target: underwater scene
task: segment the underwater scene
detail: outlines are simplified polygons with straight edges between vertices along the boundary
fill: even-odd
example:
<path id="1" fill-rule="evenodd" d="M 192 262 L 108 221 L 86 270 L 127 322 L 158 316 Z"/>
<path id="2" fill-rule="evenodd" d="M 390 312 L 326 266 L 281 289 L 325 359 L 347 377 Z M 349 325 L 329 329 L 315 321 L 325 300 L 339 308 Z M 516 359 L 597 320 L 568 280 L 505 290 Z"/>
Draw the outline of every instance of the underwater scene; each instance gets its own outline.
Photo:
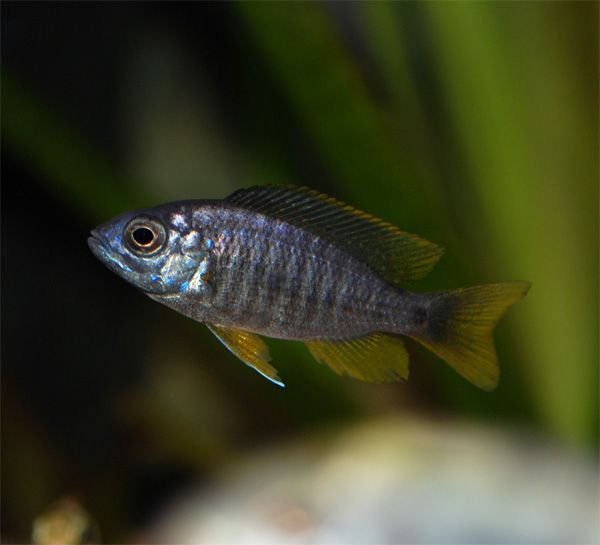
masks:
<path id="1" fill-rule="evenodd" d="M 591 544 L 600 541 L 598 476 L 598 2 L 25 2 L 1 3 L 1 218 L 2 430 L 0 539 L 5 543 L 66 544 L 431 544 L 524 543 Z"/>

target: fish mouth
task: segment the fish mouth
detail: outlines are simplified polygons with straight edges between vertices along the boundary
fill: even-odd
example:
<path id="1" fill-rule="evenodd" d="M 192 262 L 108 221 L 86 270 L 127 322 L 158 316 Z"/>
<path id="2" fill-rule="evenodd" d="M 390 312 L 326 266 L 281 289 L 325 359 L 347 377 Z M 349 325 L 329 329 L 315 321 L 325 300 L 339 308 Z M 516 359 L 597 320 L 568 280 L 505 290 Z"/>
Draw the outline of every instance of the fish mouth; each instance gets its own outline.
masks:
<path id="1" fill-rule="evenodd" d="M 107 243 L 107 241 L 101 236 L 97 230 L 92 230 L 87 240 L 88 246 L 96 258 L 98 259 L 108 267 L 114 271 L 119 272 L 124 268 L 115 257 L 114 253 Z"/>
<path id="2" fill-rule="evenodd" d="M 96 230 L 92 230 L 87 240 L 88 245 L 95 257 L 107 267 L 114 272 L 128 280 L 131 281 L 129 275 L 134 272 L 123 260 L 122 256 L 112 248 L 106 239 Z"/>
<path id="3" fill-rule="evenodd" d="M 108 252 L 104 242 L 102 238 L 96 230 L 92 230 L 87 240 L 88 245 L 90 249 L 96 257 L 101 258 L 105 256 Z"/>

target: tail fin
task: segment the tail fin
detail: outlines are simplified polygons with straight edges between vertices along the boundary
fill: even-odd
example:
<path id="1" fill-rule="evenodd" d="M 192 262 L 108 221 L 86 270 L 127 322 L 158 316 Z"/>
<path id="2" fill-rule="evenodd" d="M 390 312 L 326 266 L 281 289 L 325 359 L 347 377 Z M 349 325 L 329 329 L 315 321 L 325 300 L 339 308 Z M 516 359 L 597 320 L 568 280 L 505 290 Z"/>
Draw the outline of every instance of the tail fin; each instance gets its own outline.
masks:
<path id="1" fill-rule="evenodd" d="M 492 335 L 493 330 L 497 322 L 507 309 L 525 296 L 530 286 L 529 282 L 505 282 L 455 290 L 439 294 L 429 307 L 428 312 L 427 331 L 413 337 L 427 348 L 443 359 L 461 375 L 475 385 L 487 391 L 495 389 L 499 379 L 499 370 Z"/>

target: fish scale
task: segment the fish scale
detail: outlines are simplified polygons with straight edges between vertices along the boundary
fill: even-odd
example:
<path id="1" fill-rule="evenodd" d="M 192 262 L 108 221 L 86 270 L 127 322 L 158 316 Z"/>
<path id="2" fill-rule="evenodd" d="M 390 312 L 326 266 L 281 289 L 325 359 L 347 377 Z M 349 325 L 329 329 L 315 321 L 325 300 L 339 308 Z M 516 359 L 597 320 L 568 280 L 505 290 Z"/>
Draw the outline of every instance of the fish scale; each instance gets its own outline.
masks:
<path id="1" fill-rule="evenodd" d="M 256 243 L 253 237 L 249 237 L 248 231 L 245 227 L 235 226 L 238 228 L 233 232 L 234 242 L 239 248 L 238 261 L 233 261 L 232 266 L 239 274 L 239 284 L 234 286 L 235 304 L 239 310 L 238 316 L 242 316 L 250 312 L 256 283 L 256 261 L 264 258 L 262 250 L 261 252 L 262 245 L 255 246 Z"/>
<path id="2" fill-rule="evenodd" d="M 301 252 L 298 246 L 292 253 L 292 257 L 289 268 L 291 268 L 288 278 L 287 287 L 288 299 L 286 303 L 291 312 L 290 318 L 296 327 L 313 319 L 314 309 L 312 302 L 315 298 L 315 294 L 312 291 L 310 284 L 303 282 L 305 277 L 311 281 L 320 274 L 317 262 L 313 259 L 311 255 L 305 252 Z M 308 242 L 305 240 L 301 240 L 302 248 Z M 290 294 L 297 294 L 297 303 L 294 295 Z"/>
<path id="3" fill-rule="evenodd" d="M 405 285 L 426 276 L 443 253 L 438 246 L 335 199 L 306 188 L 275 186 L 242 189 L 223 200 L 183 201 L 123 214 L 94 229 L 88 243 L 94 254 L 112 270 L 155 300 L 209 327 L 231 352 L 270 380 L 281 385 L 276 369 L 271 364 L 268 348 L 258 335 L 303 341 L 316 359 L 336 372 L 363 380 L 384 381 L 408 378 L 408 356 L 402 338 L 411 337 L 447 361 L 457 372 L 482 389 L 491 390 L 498 384 L 499 371 L 491 333 L 502 314 L 528 292 L 528 282 L 507 282 L 432 293 L 407 292 Z"/>
<path id="4" fill-rule="evenodd" d="M 299 249 L 307 241 L 300 229 L 291 229 L 287 226 L 265 226 L 263 222 L 252 222 L 242 225 L 230 224 L 231 241 L 226 246 L 231 255 L 224 277 L 223 289 L 229 296 L 225 304 L 236 318 L 249 321 L 252 328 L 266 321 L 260 318 L 270 314 L 275 326 L 269 332 L 275 335 L 289 336 L 294 333 L 282 328 L 286 325 L 293 325 L 307 319 L 311 321 L 310 329 L 322 329 L 331 320 L 340 327 L 351 325 L 339 322 L 348 316 L 339 305 L 334 280 L 337 273 L 350 270 L 353 266 L 352 259 L 339 253 L 333 246 L 324 244 L 317 245 L 318 259 L 314 260 L 304 253 L 301 257 Z M 309 270 L 308 277 L 316 279 L 312 287 L 304 286 L 298 276 L 300 270 Z M 259 271 L 263 271 L 269 282 L 261 283 Z M 334 266 L 334 261 L 342 261 L 343 268 Z M 218 293 L 220 288 L 217 281 L 215 288 Z M 293 297 L 295 305 L 290 304 Z M 300 330 L 296 335 L 303 335 Z M 295 286 L 303 286 L 296 290 Z M 361 308 L 362 313 L 367 309 Z"/>

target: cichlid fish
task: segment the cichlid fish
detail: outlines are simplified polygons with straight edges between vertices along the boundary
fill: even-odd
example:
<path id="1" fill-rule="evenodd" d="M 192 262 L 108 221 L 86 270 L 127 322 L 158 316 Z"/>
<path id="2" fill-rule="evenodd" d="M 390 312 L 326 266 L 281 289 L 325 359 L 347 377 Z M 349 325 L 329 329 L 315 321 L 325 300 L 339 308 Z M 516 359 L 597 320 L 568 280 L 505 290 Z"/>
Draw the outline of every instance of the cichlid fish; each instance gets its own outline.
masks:
<path id="1" fill-rule="evenodd" d="M 403 285 L 424 277 L 435 265 L 443 252 L 439 246 L 311 189 L 283 186 L 243 188 L 222 200 L 195 200 L 175 202 L 120 215 L 95 229 L 88 240 L 91 250 L 107 267 L 157 301 L 207 326 L 237 357 L 273 382 L 283 385 L 271 363 L 268 347 L 258 335 L 303 341 L 315 358 L 335 371 L 361 380 L 377 382 L 408 378 L 408 357 L 402 336 L 411 337 L 445 360 L 462 376 L 485 391 L 496 388 L 500 374 L 491 332 L 504 311 L 527 294 L 529 282 L 506 282 L 441 292 L 417 293 L 404 290 Z"/>

